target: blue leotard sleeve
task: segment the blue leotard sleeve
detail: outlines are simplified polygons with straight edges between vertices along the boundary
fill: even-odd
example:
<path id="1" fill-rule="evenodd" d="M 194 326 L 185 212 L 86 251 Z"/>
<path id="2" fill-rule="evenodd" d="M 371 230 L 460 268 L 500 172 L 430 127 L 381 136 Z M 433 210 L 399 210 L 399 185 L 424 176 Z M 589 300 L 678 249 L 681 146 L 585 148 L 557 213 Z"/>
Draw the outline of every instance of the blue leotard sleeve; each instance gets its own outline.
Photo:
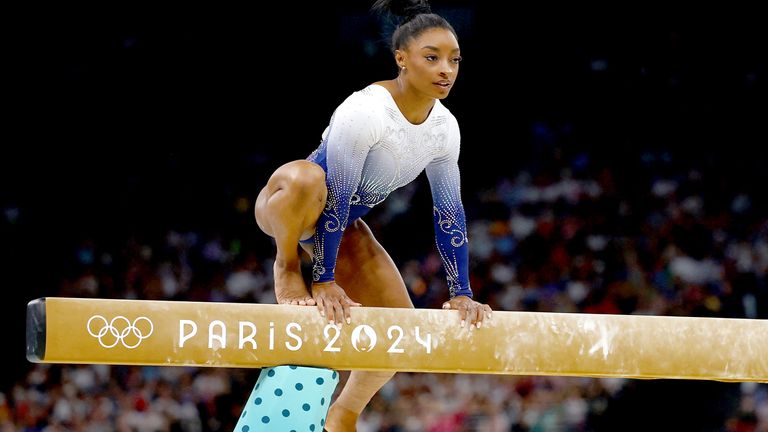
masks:
<path id="1" fill-rule="evenodd" d="M 380 139 L 381 121 L 375 110 L 368 106 L 348 99 L 337 108 L 331 120 L 328 132 L 321 147 L 321 152 L 325 152 L 324 158 L 318 158 L 326 170 L 326 183 L 328 191 L 326 205 L 317 222 L 314 239 L 313 282 L 333 282 L 338 251 L 343 233 L 349 221 L 350 207 L 361 179 L 362 172 L 366 158 L 372 146 Z"/>
<path id="2" fill-rule="evenodd" d="M 459 144 L 458 127 L 456 127 L 453 142 L 449 142 L 449 151 L 444 155 L 433 160 L 425 169 L 429 180 L 433 202 L 433 214 L 437 248 L 445 268 L 450 297 L 461 295 L 472 297 L 472 292 L 469 281 L 468 260 L 468 240 L 465 215 L 460 193 L 460 176 L 458 164 Z"/>

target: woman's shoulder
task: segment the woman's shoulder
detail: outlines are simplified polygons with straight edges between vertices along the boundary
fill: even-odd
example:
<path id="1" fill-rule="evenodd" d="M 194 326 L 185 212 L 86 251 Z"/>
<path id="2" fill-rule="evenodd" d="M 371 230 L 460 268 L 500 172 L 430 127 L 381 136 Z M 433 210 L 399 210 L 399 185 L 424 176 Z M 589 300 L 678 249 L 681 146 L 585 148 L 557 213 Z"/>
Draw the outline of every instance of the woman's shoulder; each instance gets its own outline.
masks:
<path id="1" fill-rule="evenodd" d="M 374 84 L 368 86 L 349 94 L 341 103 L 337 109 L 354 109 L 352 110 L 362 109 L 369 110 L 373 112 L 383 109 L 386 104 L 386 98 L 387 90 Z"/>
<path id="2" fill-rule="evenodd" d="M 435 102 L 435 107 L 433 108 L 437 114 L 449 117 L 454 120 L 456 120 L 454 116 L 451 112 L 448 107 L 446 107 L 438 98 Z"/>
<path id="3" fill-rule="evenodd" d="M 436 100 L 435 107 L 432 109 L 435 110 L 435 118 L 440 118 L 445 119 L 439 122 L 445 123 L 458 130 L 459 126 L 458 122 L 456 118 L 453 114 L 440 100 Z"/>
<path id="4" fill-rule="evenodd" d="M 382 99 L 390 96 L 389 90 L 384 86 L 382 82 L 374 82 L 359 90 L 357 93 L 359 93 L 378 98 Z"/>

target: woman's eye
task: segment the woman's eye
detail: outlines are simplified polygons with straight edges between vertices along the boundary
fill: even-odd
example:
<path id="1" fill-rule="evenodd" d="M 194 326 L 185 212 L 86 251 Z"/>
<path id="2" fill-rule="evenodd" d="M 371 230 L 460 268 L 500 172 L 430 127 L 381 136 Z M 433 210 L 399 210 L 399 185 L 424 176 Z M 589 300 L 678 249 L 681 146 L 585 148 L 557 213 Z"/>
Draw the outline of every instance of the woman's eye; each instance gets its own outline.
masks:
<path id="1" fill-rule="evenodd" d="M 435 61 L 437 60 L 437 56 L 433 55 L 427 55 L 429 56 L 425 56 L 426 60 L 432 62 L 430 61 Z"/>
<path id="2" fill-rule="evenodd" d="M 452 59 L 453 63 L 456 63 L 457 64 L 462 61 L 462 57 L 461 56 L 457 56 Z"/>

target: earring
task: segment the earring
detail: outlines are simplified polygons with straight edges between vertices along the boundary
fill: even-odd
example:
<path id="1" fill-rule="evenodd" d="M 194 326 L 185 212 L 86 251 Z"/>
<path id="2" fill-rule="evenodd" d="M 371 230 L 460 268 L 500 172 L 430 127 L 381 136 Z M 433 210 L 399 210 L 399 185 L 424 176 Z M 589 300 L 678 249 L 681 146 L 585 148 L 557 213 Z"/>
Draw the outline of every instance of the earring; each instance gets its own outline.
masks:
<path id="1" fill-rule="evenodd" d="M 406 66 L 401 66 L 401 70 L 404 71 L 406 70 Z"/>

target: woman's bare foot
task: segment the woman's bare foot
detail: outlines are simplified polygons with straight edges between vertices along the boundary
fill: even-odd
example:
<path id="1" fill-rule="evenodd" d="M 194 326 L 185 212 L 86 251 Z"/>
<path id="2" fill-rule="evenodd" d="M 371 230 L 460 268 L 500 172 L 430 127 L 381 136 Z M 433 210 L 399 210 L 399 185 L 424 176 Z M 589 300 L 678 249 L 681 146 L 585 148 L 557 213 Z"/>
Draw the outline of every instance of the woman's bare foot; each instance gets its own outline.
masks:
<path id="1" fill-rule="evenodd" d="M 306 306 L 313 306 L 317 304 L 309 293 L 306 287 L 305 283 L 301 274 L 300 269 L 294 270 L 287 269 L 276 261 L 274 267 L 275 292 L 278 305 L 279 304 L 299 305 Z"/>
<path id="2" fill-rule="evenodd" d="M 326 419 L 325 428 L 328 432 L 355 432 L 358 415 L 352 411 L 342 407 L 337 406 L 337 404 L 333 404 L 330 408 Z"/>

